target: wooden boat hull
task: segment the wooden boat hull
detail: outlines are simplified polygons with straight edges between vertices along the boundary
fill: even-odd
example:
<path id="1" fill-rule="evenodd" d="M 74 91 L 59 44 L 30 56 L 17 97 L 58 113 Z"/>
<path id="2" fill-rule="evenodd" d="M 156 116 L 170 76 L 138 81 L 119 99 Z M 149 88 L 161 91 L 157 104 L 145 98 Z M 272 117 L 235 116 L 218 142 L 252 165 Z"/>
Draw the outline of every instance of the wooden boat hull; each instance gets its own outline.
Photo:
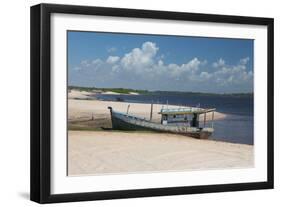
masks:
<path id="1" fill-rule="evenodd" d="M 111 115 L 112 127 L 112 128 L 117 130 L 136 131 L 145 131 L 149 130 L 151 131 L 166 132 L 180 134 L 197 138 L 204 139 L 208 139 L 209 135 L 210 137 L 213 132 L 213 128 L 199 128 L 183 126 L 177 126 L 163 125 L 159 123 L 153 123 L 141 118 L 140 118 L 126 114 L 116 112 L 110 107 L 109 107 Z"/>

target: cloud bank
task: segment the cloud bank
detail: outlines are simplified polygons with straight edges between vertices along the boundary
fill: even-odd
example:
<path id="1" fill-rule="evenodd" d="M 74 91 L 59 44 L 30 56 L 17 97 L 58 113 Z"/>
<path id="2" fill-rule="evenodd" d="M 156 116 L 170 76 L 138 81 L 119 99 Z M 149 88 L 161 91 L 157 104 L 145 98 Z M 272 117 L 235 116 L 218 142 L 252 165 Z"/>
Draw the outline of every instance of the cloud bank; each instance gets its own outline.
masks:
<path id="1" fill-rule="evenodd" d="M 117 87 L 141 89 L 154 90 L 185 91 L 191 91 L 224 93 L 253 92 L 253 70 L 248 68 L 249 57 L 245 57 L 237 61 L 235 65 L 228 65 L 225 60 L 221 58 L 212 63 L 208 63 L 207 60 L 202 60 L 198 57 L 195 57 L 183 64 L 166 63 L 163 55 L 159 54 L 159 48 L 154 42 L 144 42 L 141 47 L 132 49 L 130 52 L 121 56 L 109 56 L 104 60 L 100 59 L 88 60 L 84 60 L 78 65 L 69 69 L 69 85 L 105 87 Z"/>

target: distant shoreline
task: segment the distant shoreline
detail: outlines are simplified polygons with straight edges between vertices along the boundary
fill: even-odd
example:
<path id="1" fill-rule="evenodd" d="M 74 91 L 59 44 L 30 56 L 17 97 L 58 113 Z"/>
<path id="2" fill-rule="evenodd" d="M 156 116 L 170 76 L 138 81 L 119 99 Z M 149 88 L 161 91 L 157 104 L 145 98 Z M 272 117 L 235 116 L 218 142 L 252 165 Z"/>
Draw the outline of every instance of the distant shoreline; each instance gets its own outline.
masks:
<path id="1" fill-rule="evenodd" d="M 143 94 L 164 94 L 162 93 L 169 94 L 173 94 L 192 95 L 213 96 L 222 96 L 241 97 L 252 97 L 255 95 L 251 92 L 247 93 L 211 93 L 201 92 L 181 91 L 166 91 L 156 90 L 152 91 L 146 90 L 137 89 L 123 88 L 104 88 L 90 87 L 72 86 L 68 86 L 69 91 L 70 90 L 76 90 L 90 92 L 106 93 L 110 93 L 122 95 L 127 95 L 132 94 L 136 95 Z"/>

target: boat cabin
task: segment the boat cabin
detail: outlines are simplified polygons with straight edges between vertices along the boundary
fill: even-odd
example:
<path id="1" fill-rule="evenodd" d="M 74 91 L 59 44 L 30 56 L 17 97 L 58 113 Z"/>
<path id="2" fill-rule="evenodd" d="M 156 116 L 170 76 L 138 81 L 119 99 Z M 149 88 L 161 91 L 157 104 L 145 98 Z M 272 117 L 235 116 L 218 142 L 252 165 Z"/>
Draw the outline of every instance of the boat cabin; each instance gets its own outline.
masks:
<path id="1" fill-rule="evenodd" d="M 164 109 L 164 108 L 158 113 L 161 114 L 161 124 L 165 125 L 173 123 L 182 123 L 191 127 L 195 127 L 199 128 L 199 117 L 201 114 L 204 115 L 204 128 L 206 124 L 206 114 L 210 112 L 212 112 L 212 128 L 213 126 L 213 122 L 215 109 L 206 109 L 191 107 L 185 107 L 183 108 L 173 108 L 167 109 L 169 108 Z"/>

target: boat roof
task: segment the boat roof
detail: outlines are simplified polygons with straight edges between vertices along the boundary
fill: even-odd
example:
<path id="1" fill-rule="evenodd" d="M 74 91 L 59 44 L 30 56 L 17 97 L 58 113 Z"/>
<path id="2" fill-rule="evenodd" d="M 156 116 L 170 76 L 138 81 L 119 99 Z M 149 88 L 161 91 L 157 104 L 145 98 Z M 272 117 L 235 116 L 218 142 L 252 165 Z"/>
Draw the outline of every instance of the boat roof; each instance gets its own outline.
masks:
<path id="1" fill-rule="evenodd" d="M 171 115 L 194 114 L 201 114 L 215 111 L 217 109 L 213 108 L 211 109 L 207 109 L 192 107 L 186 107 L 184 108 L 175 108 L 165 109 L 161 109 L 161 112 L 160 110 L 159 114 L 166 115 Z"/>

